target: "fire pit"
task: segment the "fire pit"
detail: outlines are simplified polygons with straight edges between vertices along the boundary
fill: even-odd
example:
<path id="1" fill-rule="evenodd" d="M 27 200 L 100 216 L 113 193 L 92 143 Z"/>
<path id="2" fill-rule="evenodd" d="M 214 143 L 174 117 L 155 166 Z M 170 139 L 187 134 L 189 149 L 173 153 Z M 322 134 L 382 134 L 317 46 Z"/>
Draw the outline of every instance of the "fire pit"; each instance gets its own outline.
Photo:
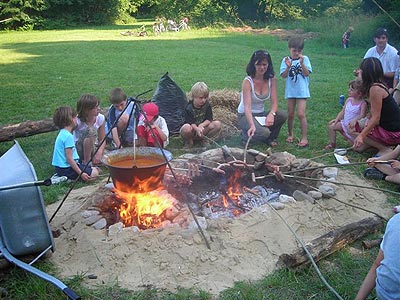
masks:
<path id="1" fill-rule="evenodd" d="M 135 227 L 141 230 L 157 228 L 163 228 L 171 224 L 177 224 L 183 227 L 188 227 L 193 217 L 185 204 L 188 204 L 197 218 L 216 219 L 223 217 L 234 218 L 264 204 L 268 203 L 278 210 L 284 208 L 283 202 L 295 201 L 291 196 L 289 200 L 282 200 L 281 193 L 291 195 L 295 189 L 294 187 L 277 181 L 273 176 L 258 183 L 254 181 L 255 173 L 254 164 L 247 164 L 243 161 L 233 160 L 217 167 L 207 166 L 204 161 L 191 159 L 187 160 L 179 167 L 173 162 L 174 178 L 169 170 L 164 177 L 166 163 L 162 161 L 163 157 L 159 149 L 151 148 L 140 148 L 135 155 L 131 149 L 116 150 L 107 154 L 103 160 L 108 167 L 115 187 L 110 191 L 104 191 L 104 196 L 93 209 L 86 210 L 82 215 L 86 218 L 85 223 L 99 229 L 121 223 L 123 227 Z"/>
<path id="2" fill-rule="evenodd" d="M 176 158 L 170 162 L 173 168 L 184 176 L 192 177 L 192 184 L 176 184 L 167 169 L 163 179 L 164 190 L 155 190 L 149 193 L 162 193 L 163 197 L 178 199 L 173 206 L 178 211 L 180 216 L 185 216 L 186 204 L 190 204 L 196 214 L 211 247 L 207 248 L 197 227 L 186 212 L 187 219 L 182 225 L 175 223 L 165 227 L 143 230 L 135 226 L 124 226 L 115 217 L 117 223 L 101 230 L 95 230 L 85 222 L 82 213 L 88 211 L 95 211 L 103 218 L 99 204 L 113 192 L 104 188 L 105 180 L 97 185 L 89 185 L 72 191 L 69 200 L 52 223 L 53 227 L 60 229 L 60 235 L 55 241 L 57 250 L 51 259 L 58 268 L 61 276 L 71 276 L 84 273 L 96 275 L 98 278 L 86 281 L 94 285 L 118 282 L 123 288 L 138 289 L 148 286 L 170 290 L 174 290 L 179 287 L 200 289 L 216 294 L 239 281 L 259 280 L 277 268 L 278 259 L 284 253 L 292 253 L 298 249 L 298 243 L 281 219 L 273 212 L 269 205 L 254 206 L 252 209 L 233 217 L 221 216 L 217 218 L 207 217 L 207 205 L 210 204 L 211 214 L 222 214 L 222 193 L 220 187 L 228 193 L 229 178 L 240 184 L 242 196 L 238 198 L 250 197 L 244 187 L 257 191 L 256 185 L 281 191 L 278 200 L 284 194 L 292 196 L 295 190 L 307 192 L 290 179 L 280 182 L 273 177 L 253 182 L 250 170 L 232 165 L 232 173 L 226 168 L 226 175 L 215 173 L 212 169 L 228 161 L 220 151 L 215 150 L 193 155 L 187 155 Z M 370 213 L 351 208 L 328 197 L 324 197 L 315 203 L 306 199 L 287 203 L 279 213 L 306 244 L 319 237 L 337 228 L 370 216 Z M 344 202 L 366 207 L 383 215 L 388 215 L 386 199 L 382 194 L 376 191 L 343 186 L 337 186 L 336 197 Z M 288 154 L 278 156 L 274 154 L 268 156 L 268 163 L 302 169 L 314 164 L 308 160 L 294 157 Z M 337 181 L 366 185 L 365 180 L 341 169 Z M 188 163 L 198 164 L 200 176 L 188 176 Z M 243 160 L 243 149 L 231 150 L 237 159 Z M 58 202 L 47 207 L 49 215 L 57 208 Z M 300 176 L 322 176 L 321 173 L 311 171 Z M 256 164 L 254 157 L 246 157 L 247 165 Z M 256 179 L 267 172 L 262 170 L 255 170 Z M 234 169 L 239 169 L 241 176 L 235 178 Z M 228 198 L 228 206 L 233 209 L 237 208 Z M 168 209 L 159 216 L 164 217 L 170 209 Z M 264 197 L 255 197 L 249 205 L 254 201 Z M 269 194 L 275 199 L 274 191 Z M 282 203 L 274 200 L 270 203 Z"/>

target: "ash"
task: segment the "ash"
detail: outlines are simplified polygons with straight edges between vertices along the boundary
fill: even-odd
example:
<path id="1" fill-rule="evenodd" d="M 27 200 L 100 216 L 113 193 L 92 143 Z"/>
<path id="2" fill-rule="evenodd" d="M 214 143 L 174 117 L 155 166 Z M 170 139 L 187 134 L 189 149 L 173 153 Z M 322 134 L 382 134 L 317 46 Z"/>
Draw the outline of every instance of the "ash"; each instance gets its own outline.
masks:
<path id="1" fill-rule="evenodd" d="M 202 192 L 198 194 L 198 203 L 200 206 L 200 215 L 201 215 L 209 219 L 217 219 L 221 217 L 226 217 L 233 218 L 241 214 L 249 211 L 256 207 L 259 207 L 268 203 L 269 202 L 277 202 L 279 199 L 280 192 L 272 188 L 267 188 L 263 186 L 257 185 L 247 192 L 245 191 L 241 194 L 237 196 L 235 200 L 228 196 L 228 206 L 224 205 L 224 196 L 227 197 L 226 192 L 222 191 L 210 191 Z"/>

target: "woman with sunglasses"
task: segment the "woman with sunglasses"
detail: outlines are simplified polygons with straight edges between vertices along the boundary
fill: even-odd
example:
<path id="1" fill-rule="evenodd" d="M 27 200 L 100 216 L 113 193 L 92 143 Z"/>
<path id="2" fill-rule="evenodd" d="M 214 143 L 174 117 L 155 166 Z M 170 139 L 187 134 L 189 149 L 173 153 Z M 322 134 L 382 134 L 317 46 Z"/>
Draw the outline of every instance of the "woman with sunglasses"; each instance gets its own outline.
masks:
<path id="1" fill-rule="evenodd" d="M 277 144 L 276 140 L 282 126 L 285 122 L 287 118 L 287 112 L 278 111 L 277 85 L 270 54 L 266 51 L 262 50 L 258 50 L 253 53 L 246 68 L 247 75 L 244 79 L 242 85 L 241 100 L 238 109 L 238 127 L 242 130 L 241 137 L 244 144 L 250 139 L 257 142 L 262 142 L 275 147 Z M 265 102 L 270 102 L 268 111 L 265 110 Z"/>

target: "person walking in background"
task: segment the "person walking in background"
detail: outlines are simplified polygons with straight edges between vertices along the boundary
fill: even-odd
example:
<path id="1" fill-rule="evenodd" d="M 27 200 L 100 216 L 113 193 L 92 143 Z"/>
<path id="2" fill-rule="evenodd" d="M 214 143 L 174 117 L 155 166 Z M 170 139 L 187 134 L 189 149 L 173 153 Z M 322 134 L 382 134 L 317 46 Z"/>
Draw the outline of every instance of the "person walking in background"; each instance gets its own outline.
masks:
<path id="1" fill-rule="evenodd" d="M 307 129 L 306 108 L 306 100 L 310 97 L 309 84 L 309 76 L 312 72 L 312 69 L 310 61 L 308 57 L 303 55 L 304 39 L 299 36 L 294 36 L 289 39 L 288 44 L 290 55 L 283 58 L 280 68 L 280 75 L 286 79 L 285 96 L 287 100 L 288 114 L 288 137 L 286 141 L 293 144 L 294 138 L 294 134 L 293 130 L 294 124 L 294 117 L 296 106 L 297 104 L 297 113 L 300 123 L 302 137 L 297 145 L 300 147 L 308 147 Z"/>
<path id="2" fill-rule="evenodd" d="M 342 45 L 344 49 L 345 49 L 349 48 L 349 44 L 350 38 L 351 33 L 354 31 L 354 28 L 350 26 L 343 34 L 342 37 Z"/>
<path id="3" fill-rule="evenodd" d="M 343 134 L 344 137 L 349 140 L 352 145 L 355 138 L 349 134 L 349 130 L 354 131 L 356 123 L 365 117 L 367 113 L 367 104 L 365 100 L 363 100 L 363 94 L 362 83 L 360 79 L 356 79 L 349 82 L 349 97 L 346 101 L 342 109 L 338 114 L 335 119 L 331 120 L 328 127 L 329 135 L 330 142 L 323 149 L 332 149 L 336 148 L 336 130 Z"/>
<path id="4" fill-rule="evenodd" d="M 277 145 L 277 139 L 281 128 L 287 118 L 286 112 L 278 111 L 277 85 L 271 57 L 267 51 L 263 50 L 257 50 L 251 56 L 246 68 L 247 75 L 244 79 L 242 83 L 241 99 L 238 108 L 238 126 L 241 131 L 241 135 L 242 143 L 246 143 L 250 137 L 255 141 L 265 143 L 273 147 Z M 265 102 L 270 102 L 269 112 L 265 110 Z"/>
<path id="5" fill-rule="evenodd" d="M 373 41 L 374 39 L 375 46 L 369 49 L 364 56 L 364 58 L 374 57 L 379 59 L 382 65 L 384 76 L 384 82 L 388 88 L 393 88 L 393 81 L 395 72 L 399 64 L 399 59 L 397 53 L 397 49 L 392 46 L 388 43 L 389 35 L 387 29 L 383 28 L 378 28 L 375 33 Z"/>
<path id="6" fill-rule="evenodd" d="M 376 258 L 364 280 L 356 296 L 355 300 L 365 300 L 375 287 L 378 300 L 393 300 L 400 299 L 400 262 L 399 258 L 400 240 L 400 215 L 399 213 L 390 218 L 387 224 L 383 239 L 380 245 L 380 249 Z"/>
<path id="7" fill-rule="evenodd" d="M 188 103 L 185 108 L 185 124 L 181 127 L 180 132 L 182 138 L 185 144 L 185 147 L 192 148 L 195 142 L 204 142 L 205 136 L 209 139 L 214 138 L 218 138 L 222 129 L 222 123 L 218 120 L 214 120 L 211 104 L 209 102 L 209 90 L 207 85 L 203 82 L 197 82 L 192 87 L 189 96 L 190 101 Z"/>
<path id="8" fill-rule="evenodd" d="M 80 163 L 79 162 L 79 156 L 75 144 L 72 132 L 74 131 L 78 124 L 77 113 L 72 107 L 64 106 L 57 108 L 53 116 L 53 123 L 60 129 L 54 145 L 52 164 L 55 168 L 55 171 L 58 177 L 67 177 L 68 179 L 75 180 L 83 170 L 81 177 L 82 181 L 89 181 L 95 179 L 99 175 L 100 171 L 97 167 L 86 166 Z"/>
<path id="9" fill-rule="evenodd" d="M 98 144 L 105 139 L 105 116 L 99 113 L 100 111 L 100 101 L 95 96 L 88 94 L 84 94 L 79 98 L 77 103 L 78 121 L 76 130 L 74 130 L 74 137 L 77 150 L 80 158 L 85 165 L 92 159 L 92 164 L 100 164 L 102 158 L 106 143 Z M 97 153 L 96 151 L 96 147 L 98 147 Z M 96 155 L 92 155 L 96 152 Z"/>
<path id="10" fill-rule="evenodd" d="M 142 109 L 147 118 L 147 121 L 144 115 L 141 115 L 137 129 L 138 142 L 138 146 L 142 146 L 159 147 L 157 146 L 165 147 L 169 144 L 169 132 L 166 121 L 163 117 L 159 116 L 159 108 L 155 103 L 151 102 L 143 105 Z M 154 139 L 154 135 L 158 142 Z"/>
<path id="11" fill-rule="evenodd" d="M 379 156 L 391 151 L 391 146 L 400 144 L 400 109 L 393 97 L 389 92 L 387 87 L 383 81 L 383 69 L 380 60 L 374 57 L 370 57 L 363 60 L 360 66 L 360 74 L 362 78 L 363 87 L 363 91 L 370 105 L 370 111 L 368 119 L 363 128 L 356 125 L 355 137 L 353 149 L 358 152 L 362 152 L 372 147 L 378 150 L 377 156 Z"/>
<path id="12" fill-rule="evenodd" d="M 107 138 L 112 140 L 114 148 L 119 148 L 123 146 L 132 146 L 135 138 L 136 140 L 135 125 L 135 116 L 134 103 L 130 102 L 129 105 L 125 92 L 120 88 L 115 88 L 110 91 L 109 99 L 111 103 L 111 105 L 108 112 L 107 119 L 105 126 L 105 132 L 109 132 L 112 127 L 112 130 Z M 117 120 L 118 118 L 118 123 L 114 124 Z M 125 110 L 125 108 L 128 104 L 128 106 Z M 125 112 L 122 114 L 123 110 Z"/>

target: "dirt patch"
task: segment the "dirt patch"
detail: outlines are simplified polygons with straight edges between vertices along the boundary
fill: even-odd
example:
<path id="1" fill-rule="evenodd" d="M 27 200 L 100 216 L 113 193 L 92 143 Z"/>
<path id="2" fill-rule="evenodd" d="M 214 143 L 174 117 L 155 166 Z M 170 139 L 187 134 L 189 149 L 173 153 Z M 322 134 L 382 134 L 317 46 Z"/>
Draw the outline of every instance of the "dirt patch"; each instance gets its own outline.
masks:
<path id="1" fill-rule="evenodd" d="M 291 30 L 285 29 L 276 29 L 272 30 L 266 29 L 255 29 L 251 27 L 247 26 L 243 26 L 245 27 L 231 27 L 224 29 L 224 31 L 231 32 L 247 32 L 255 34 L 267 34 L 276 36 L 281 40 L 288 40 L 291 36 L 295 35 L 299 35 L 303 37 L 305 39 L 310 39 L 314 38 L 318 36 L 318 33 L 314 32 L 304 32 L 304 30 L 300 29 L 295 29 Z"/>
<path id="2" fill-rule="evenodd" d="M 106 182 L 102 181 L 97 184 L 73 190 L 51 225 L 55 229 L 60 229 L 61 235 L 55 239 L 56 250 L 50 259 L 58 268 L 61 276 L 72 276 L 78 274 L 95 274 L 97 278 L 86 282 L 94 285 L 118 282 L 123 288 L 134 289 L 150 286 L 174 291 L 179 287 L 201 289 L 215 294 L 227 288 L 232 287 L 235 281 L 257 280 L 276 270 L 278 257 L 284 253 L 293 253 L 298 247 L 296 240 L 284 223 L 268 205 L 261 206 L 234 219 L 226 218 L 207 220 L 207 227 L 204 231 L 212 249 L 208 249 L 197 228 L 185 229 L 175 225 L 161 230 L 151 230 L 139 232 L 126 228 L 109 236 L 106 230 L 96 230 L 84 224 L 81 214 L 84 209 L 90 206 L 97 191 L 103 188 Z M 306 243 L 331 231 L 340 227 L 373 216 L 369 213 L 347 206 L 331 198 L 323 198 L 314 204 L 308 201 L 299 201 L 288 204 L 279 213 Z M 373 190 L 356 188 L 345 186 L 338 186 L 336 197 L 342 201 L 368 209 L 387 217 L 391 213 L 383 194 Z M 368 186 L 367 181 L 341 169 L 336 181 Z M 47 207 L 49 216 L 57 208 L 58 202 Z"/>

